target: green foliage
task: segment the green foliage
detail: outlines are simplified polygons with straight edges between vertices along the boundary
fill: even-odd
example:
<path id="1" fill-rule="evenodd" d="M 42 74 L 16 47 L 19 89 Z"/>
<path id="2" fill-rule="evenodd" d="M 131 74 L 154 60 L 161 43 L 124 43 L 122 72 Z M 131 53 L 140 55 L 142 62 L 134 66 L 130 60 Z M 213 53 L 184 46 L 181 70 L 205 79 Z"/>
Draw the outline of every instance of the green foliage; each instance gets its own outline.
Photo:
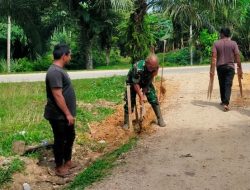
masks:
<path id="1" fill-rule="evenodd" d="M 31 62 L 26 58 L 21 58 L 23 59 L 19 59 L 12 62 L 11 67 L 11 71 L 14 72 L 28 72 L 33 71 L 33 66 Z"/>
<path id="2" fill-rule="evenodd" d="M 5 166 L 1 167 L 0 168 L 0 188 L 5 184 L 11 181 L 12 180 L 12 176 L 15 172 L 19 172 L 23 170 L 24 168 L 24 162 L 18 158 L 14 158 L 10 163 Z"/>
<path id="3" fill-rule="evenodd" d="M 154 38 L 155 41 L 164 40 L 168 40 L 172 38 L 173 36 L 173 24 L 171 20 L 171 19 L 165 17 L 160 14 L 149 14 L 147 18 L 147 22 L 149 23 L 151 32 L 153 34 Z"/>
<path id="4" fill-rule="evenodd" d="M 202 47 L 203 52 L 203 56 L 208 57 L 212 56 L 211 55 L 213 42 L 214 43 L 218 38 L 218 33 L 214 33 L 210 34 L 207 29 L 205 29 L 200 33 L 199 40 Z"/>
<path id="5" fill-rule="evenodd" d="M 0 59 L 0 73 L 6 73 L 8 71 L 7 68 L 7 64 L 6 60 L 2 59 Z"/>
<path id="6" fill-rule="evenodd" d="M 52 63 L 52 55 L 49 55 L 49 54 L 42 57 L 38 57 L 38 59 L 34 61 L 30 60 L 26 58 L 25 58 L 14 60 L 11 61 L 11 71 L 14 72 L 24 72 L 41 71 L 46 71 Z M 5 63 L 6 65 L 6 62 Z"/>
<path id="7" fill-rule="evenodd" d="M 189 65 L 190 63 L 190 53 L 188 48 L 184 48 L 179 50 L 173 51 L 172 51 L 166 54 L 165 59 L 165 61 L 170 63 L 174 63 L 178 65 Z"/>
<path id="8" fill-rule="evenodd" d="M 136 144 L 137 143 L 137 139 L 133 138 L 135 139 L 130 139 L 130 141 L 126 144 L 122 146 L 118 149 L 111 153 L 104 155 L 102 158 L 98 159 L 89 167 L 82 173 L 77 176 L 74 180 L 66 189 L 71 190 L 82 190 L 86 188 L 88 186 L 102 179 L 109 174 L 111 169 L 116 165 L 115 161 L 123 154 L 127 152 L 133 148 Z"/>
<path id="9" fill-rule="evenodd" d="M 93 57 L 93 63 L 94 67 L 102 65 L 106 65 L 105 54 L 104 52 L 98 49 L 93 49 L 92 53 Z"/>
<path id="10" fill-rule="evenodd" d="M 130 58 L 127 57 L 127 58 L 120 55 L 120 51 L 117 49 L 112 48 L 110 54 L 110 62 L 108 67 L 106 64 L 106 56 L 104 52 L 98 49 L 94 49 L 93 52 L 93 56 L 94 68 L 102 69 L 115 68 L 115 67 L 119 69 L 120 68 L 128 68 L 130 65 Z"/>
<path id="11" fill-rule="evenodd" d="M 18 25 L 17 26 L 14 22 L 11 27 L 11 40 L 12 44 L 15 40 L 18 40 L 25 45 L 27 44 L 27 38 L 25 34 L 23 29 Z M 6 18 L 6 23 L 0 22 L 0 39 L 8 40 L 7 39 L 7 20 Z"/>
<path id="12" fill-rule="evenodd" d="M 145 19 L 143 19 L 142 23 L 136 23 L 131 19 L 128 23 L 128 27 L 126 35 L 127 37 L 127 41 L 125 45 L 127 55 L 130 55 L 132 59 L 132 63 L 141 59 L 144 59 L 149 53 L 151 48 L 155 42 L 153 35 L 150 30 L 149 20 L 148 22 L 147 18 L 149 17 L 145 16 Z"/>
<path id="13" fill-rule="evenodd" d="M 51 37 L 50 42 L 50 50 L 53 51 L 55 45 L 60 44 L 58 43 L 63 43 L 69 45 L 73 53 L 77 50 L 77 37 L 74 31 L 73 33 L 72 30 L 69 30 L 64 27 L 63 26 L 61 30 L 59 27 L 57 29 L 56 27 Z"/>
<path id="14" fill-rule="evenodd" d="M 53 57 L 52 54 L 47 54 L 41 57 L 38 57 L 37 60 L 35 60 L 32 64 L 33 71 L 47 71 L 50 66 L 51 65 L 53 61 Z"/>

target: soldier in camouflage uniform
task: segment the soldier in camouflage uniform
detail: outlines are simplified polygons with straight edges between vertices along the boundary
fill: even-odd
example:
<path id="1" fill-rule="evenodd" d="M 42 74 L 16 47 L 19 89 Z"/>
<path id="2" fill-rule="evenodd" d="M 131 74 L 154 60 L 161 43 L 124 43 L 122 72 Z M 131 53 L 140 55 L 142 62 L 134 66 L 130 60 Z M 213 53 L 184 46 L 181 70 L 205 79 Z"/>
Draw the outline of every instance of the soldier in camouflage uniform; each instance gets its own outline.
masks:
<path id="1" fill-rule="evenodd" d="M 135 63 L 128 73 L 126 83 L 131 85 L 131 104 L 132 110 L 133 112 L 136 102 L 136 95 L 140 96 L 139 97 L 140 104 L 142 104 L 144 99 L 144 96 L 146 96 L 148 101 L 151 105 L 156 115 L 158 121 L 158 125 L 165 128 L 166 124 L 163 119 L 162 116 L 158 100 L 156 93 L 156 91 L 152 83 L 153 82 L 153 78 L 157 75 L 159 67 L 158 59 L 156 55 L 150 55 L 146 60 L 142 60 Z M 127 98 L 125 95 L 125 99 L 126 103 L 124 106 L 124 128 L 128 128 L 128 105 Z"/>

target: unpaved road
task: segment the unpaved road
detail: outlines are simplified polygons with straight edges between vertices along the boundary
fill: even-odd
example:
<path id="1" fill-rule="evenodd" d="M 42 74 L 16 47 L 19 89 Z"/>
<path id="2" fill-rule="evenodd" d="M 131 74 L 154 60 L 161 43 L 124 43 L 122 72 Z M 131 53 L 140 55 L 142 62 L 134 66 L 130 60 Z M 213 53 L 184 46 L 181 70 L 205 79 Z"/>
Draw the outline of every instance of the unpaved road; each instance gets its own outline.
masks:
<path id="1" fill-rule="evenodd" d="M 71 79 L 77 79 L 98 78 L 102 77 L 121 76 L 125 76 L 128 72 L 129 71 L 125 69 L 123 70 L 93 70 L 85 71 L 87 70 L 81 71 L 69 71 L 68 73 Z M 42 73 L 33 73 L 13 74 L 8 74 L 0 75 L 0 83 L 17 82 L 29 82 L 44 81 L 46 73 L 44 72 L 40 72 Z M 172 67 L 164 68 L 164 74 L 166 75 L 171 74 L 200 73 L 205 72 L 207 73 L 209 69 L 209 66 L 186 66 L 184 67 Z M 244 71 L 250 71 L 250 63 L 244 63 L 243 65 Z"/>
<path id="2" fill-rule="evenodd" d="M 184 74 L 180 75 L 171 75 L 167 77 L 174 83 L 179 84 L 179 92 L 169 100 L 171 109 L 169 109 L 163 104 L 164 117 L 168 122 L 168 127 L 159 129 L 153 136 L 147 137 L 140 140 L 138 145 L 133 151 L 129 152 L 121 162 L 125 163 L 115 168 L 110 176 L 88 188 L 88 190 L 246 190 L 250 189 L 250 108 L 245 108 L 233 107 L 231 112 L 226 113 L 222 111 L 219 105 L 219 94 L 217 80 L 212 100 L 208 103 L 206 96 L 208 79 L 207 74 Z M 238 92 L 234 92 L 233 95 L 238 97 Z"/>

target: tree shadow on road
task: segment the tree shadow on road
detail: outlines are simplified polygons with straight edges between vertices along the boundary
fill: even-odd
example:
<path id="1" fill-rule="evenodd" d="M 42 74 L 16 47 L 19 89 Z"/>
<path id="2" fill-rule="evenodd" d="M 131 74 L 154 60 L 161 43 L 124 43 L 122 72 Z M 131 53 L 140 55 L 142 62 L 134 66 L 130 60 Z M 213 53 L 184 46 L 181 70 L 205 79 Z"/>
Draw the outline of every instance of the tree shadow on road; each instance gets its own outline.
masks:
<path id="1" fill-rule="evenodd" d="M 204 107 L 215 107 L 219 109 L 220 110 L 222 110 L 222 106 L 219 104 L 215 102 L 206 101 L 200 100 L 193 100 L 191 103 L 196 106 L 202 107 L 206 108 Z"/>

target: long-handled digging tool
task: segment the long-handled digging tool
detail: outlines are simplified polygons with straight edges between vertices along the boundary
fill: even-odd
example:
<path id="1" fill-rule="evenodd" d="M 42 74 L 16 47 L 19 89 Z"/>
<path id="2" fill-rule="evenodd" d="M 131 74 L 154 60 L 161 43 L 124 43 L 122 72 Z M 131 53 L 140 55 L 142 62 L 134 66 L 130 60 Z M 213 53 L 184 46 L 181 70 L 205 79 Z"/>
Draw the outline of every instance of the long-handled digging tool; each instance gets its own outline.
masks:
<path id="1" fill-rule="evenodd" d="M 128 108 L 128 118 L 129 124 L 128 122 L 129 126 L 129 128 L 132 132 L 133 131 L 132 120 L 132 113 L 131 100 L 130 85 L 127 85 L 127 94 Z"/>
<path id="2" fill-rule="evenodd" d="M 210 74 L 209 86 L 208 87 L 207 99 L 211 100 L 213 88 L 214 82 L 214 76 L 215 70 L 215 66 L 212 65 L 211 67 Z M 211 73 L 212 71 L 212 75 Z"/>
<path id="3" fill-rule="evenodd" d="M 165 55 L 164 56 L 166 49 L 166 40 L 164 40 L 164 46 L 163 53 L 164 51 L 163 56 L 163 61 L 161 71 L 161 76 L 160 91 L 159 98 L 159 102 L 161 102 L 162 94 L 163 96 L 166 92 L 166 90 L 163 86 L 163 75 L 164 67 L 163 67 Z"/>
<path id="4" fill-rule="evenodd" d="M 137 125 L 135 126 L 135 130 L 137 133 L 141 133 L 143 125 L 143 121 L 145 113 L 145 109 L 144 104 L 143 102 L 141 106 L 140 104 L 140 109 L 139 109 L 140 111 L 138 115 L 137 103 L 135 106 L 135 111 L 136 121 Z"/>
<path id="5" fill-rule="evenodd" d="M 207 99 L 211 100 L 212 93 L 213 89 L 214 77 L 214 76 L 210 78 L 209 84 L 208 88 Z"/>
<path id="6" fill-rule="evenodd" d="M 238 79 L 240 91 L 241 98 L 243 97 L 243 93 L 242 80 L 241 82 L 242 78 L 238 73 L 237 76 L 238 74 Z"/>

